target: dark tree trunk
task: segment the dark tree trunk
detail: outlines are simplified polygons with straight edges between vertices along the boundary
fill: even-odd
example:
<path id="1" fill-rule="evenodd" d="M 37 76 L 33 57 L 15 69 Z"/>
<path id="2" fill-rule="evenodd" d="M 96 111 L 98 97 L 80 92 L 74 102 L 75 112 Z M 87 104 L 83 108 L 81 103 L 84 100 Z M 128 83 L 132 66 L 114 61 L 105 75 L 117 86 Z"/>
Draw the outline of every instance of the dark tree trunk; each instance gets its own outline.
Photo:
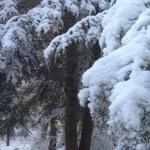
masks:
<path id="1" fill-rule="evenodd" d="M 39 3 L 43 0 L 21 0 L 18 5 L 18 9 L 20 13 L 25 13 L 31 9 L 39 4 L 41 4 Z"/>
<path id="2" fill-rule="evenodd" d="M 7 131 L 6 140 L 6 146 L 10 146 L 10 140 L 11 132 L 9 128 L 11 127 L 7 127 Z"/>
<path id="3" fill-rule="evenodd" d="M 65 32 L 77 22 L 77 21 L 76 17 L 71 13 L 73 12 L 68 12 L 65 8 L 64 13 L 65 13 L 63 17 L 64 26 L 63 31 L 64 32 Z"/>
<path id="4" fill-rule="evenodd" d="M 79 150 L 90 150 L 92 137 L 93 127 L 93 123 L 89 108 L 88 107 L 88 103 L 87 103 L 84 109 L 83 119 L 82 124 L 82 130 L 80 143 L 79 148 Z M 92 60 L 93 58 L 93 62 L 97 60 L 97 59 L 101 57 L 101 52 L 98 41 L 91 49 L 91 51 L 93 55 L 92 58 L 93 56 Z"/>
<path id="5" fill-rule="evenodd" d="M 75 44 L 71 44 L 73 45 L 66 49 L 66 81 L 65 85 L 66 103 L 65 120 L 65 138 L 66 150 L 77 150 L 77 129 L 78 111 L 78 107 L 79 107 L 77 95 L 78 91 L 77 76 L 77 66 L 78 68 L 77 59 L 77 49 Z"/>
<path id="6" fill-rule="evenodd" d="M 50 135 L 49 150 L 56 150 L 56 134 L 57 130 L 55 124 L 56 119 L 54 116 L 51 120 L 51 124 Z"/>
<path id="7" fill-rule="evenodd" d="M 82 124 L 83 122 L 81 137 L 80 143 L 79 150 L 90 150 L 92 135 L 93 127 L 93 123 L 89 108 L 88 108 L 87 104 L 84 109 L 84 114 Z"/>

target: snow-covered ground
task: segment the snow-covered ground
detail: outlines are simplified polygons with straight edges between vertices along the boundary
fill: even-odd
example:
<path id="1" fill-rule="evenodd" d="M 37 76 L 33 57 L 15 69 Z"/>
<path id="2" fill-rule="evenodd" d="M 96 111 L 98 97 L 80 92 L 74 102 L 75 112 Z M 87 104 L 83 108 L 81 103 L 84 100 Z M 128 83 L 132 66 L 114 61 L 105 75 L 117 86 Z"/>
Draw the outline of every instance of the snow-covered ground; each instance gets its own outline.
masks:
<path id="1" fill-rule="evenodd" d="M 33 144 L 33 140 L 29 138 L 27 139 L 18 138 L 16 139 L 11 141 L 10 146 L 6 146 L 6 142 L 4 141 L 0 141 L 0 150 L 31 150 L 31 145 Z"/>
<path id="2" fill-rule="evenodd" d="M 0 140 L 0 150 L 47 150 L 48 148 L 48 142 L 46 139 L 42 139 L 38 138 L 40 137 L 38 132 L 36 131 L 32 131 L 32 134 L 29 136 L 24 138 L 22 137 L 18 137 L 14 139 L 13 138 L 10 142 L 10 146 L 6 146 L 6 141 Z"/>

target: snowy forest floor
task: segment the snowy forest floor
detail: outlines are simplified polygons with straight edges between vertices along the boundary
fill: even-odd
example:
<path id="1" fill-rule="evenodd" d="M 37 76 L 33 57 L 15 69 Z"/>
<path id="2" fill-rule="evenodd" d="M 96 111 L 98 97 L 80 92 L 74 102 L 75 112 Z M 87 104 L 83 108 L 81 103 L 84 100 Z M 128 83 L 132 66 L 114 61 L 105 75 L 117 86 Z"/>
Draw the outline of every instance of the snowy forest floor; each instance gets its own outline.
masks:
<path id="1" fill-rule="evenodd" d="M 0 150 L 36 150 L 34 149 L 39 150 L 37 149 L 41 150 L 42 147 L 42 150 L 46 150 L 48 146 L 47 143 L 47 142 L 48 141 L 44 140 L 41 142 L 40 140 L 40 146 L 38 145 L 39 137 L 38 132 L 36 131 L 32 131 L 30 135 L 31 136 L 23 137 L 18 137 L 14 139 L 13 138 L 10 142 L 10 146 L 6 146 L 6 141 L 5 141 L 1 139 L 0 140 Z"/>
<path id="2" fill-rule="evenodd" d="M 4 141 L 0 141 L 0 150 L 30 150 L 31 148 L 32 143 L 33 145 L 33 140 L 32 142 L 31 138 L 25 139 L 21 138 L 17 138 L 17 139 L 11 141 L 11 142 L 10 146 L 6 146 L 6 142 Z"/>

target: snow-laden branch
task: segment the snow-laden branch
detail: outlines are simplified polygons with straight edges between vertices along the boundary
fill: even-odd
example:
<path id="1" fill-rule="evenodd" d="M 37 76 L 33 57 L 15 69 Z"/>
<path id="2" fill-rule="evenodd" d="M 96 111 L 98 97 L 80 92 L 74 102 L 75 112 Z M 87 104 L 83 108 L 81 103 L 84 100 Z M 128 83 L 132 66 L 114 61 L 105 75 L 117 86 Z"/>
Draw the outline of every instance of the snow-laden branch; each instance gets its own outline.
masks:
<path id="1" fill-rule="evenodd" d="M 6 21 L 10 19 L 12 17 L 18 14 L 18 12 L 16 8 L 17 7 L 15 2 L 12 0 L 1 0 L 0 3 L 0 24 L 2 24 L 6 23 Z"/>
<path id="2" fill-rule="evenodd" d="M 38 64 L 37 54 L 36 50 L 41 47 L 39 41 L 46 41 L 45 43 L 41 43 L 43 47 L 47 42 L 52 40 L 56 35 L 62 31 L 65 25 L 64 19 L 66 18 L 68 14 L 72 14 L 72 16 L 77 20 L 88 15 L 96 13 L 101 10 L 108 6 L 108 3 L 102 0 L 91 1 L 83 0 L 80 1 L 76 0 L 43 0 L 38 6 L 32 9 L 26 14 L 13 17 L 7 21 L 6 25 L 0 26 L 1 34 L 0 32 L 1 42 L 0 46 L 2 50 L 0 52 L 2 56 L 0 60 L 2 65 L 0 66 L 1 70 L 4 70 L 7 76 L 7 80 L 16 83 L 24 76 L 29 75 L 32 71 Z"/>
<path id="3" fill-rule="evenodd" d="M 148 150 L 150 145 L 150 133 L 149 129 L 150 119 L 149 121 L 150 115 L 150 66 L 150 45 L 149 41 L 150 35 L 150 11 L 148 7 L 148 1 L 133 1 L 126 1 L 118 0 L 114 6 L 110 9 L 107 15 L 103 18 L 103 23 L 111 17 L 110 23 L 106 23 L 104 30 L 100 39 L 101 39 L 103 45 L 104 57 L 98 60 L 90 69 L 86 71 L 83 75 L 82 81 L 85 88 L 80 91 L 79 96 L 81 105 L 84 105 L 87 100 L 90 101 L 89 106 L 91 110 L 91 114 L 97 119 L 102 120 L 105 114 L 100 113 L 104 108 L 105 104 L 110 103 L 109 109 L 108 124 L 110 129 L 110 133 L 114 136 L 116 146 L 116 150 L 128 149 L 143 150 Z M 113 9 L 115 8 L 116 13 L 112 13 Z M 121 32 L 122 29 L 122 36 L 118 36 Z M 119 19 L 122 19 L 118 16 L 122 16 L 123 21 Z M 123 5 L 125 1 L 126 5 Z M 119 43 L 119 46 L 115 45 Z"/>
<path id="4" fill-rule="evenodd" d="M 122 46 L 121 38 L 122 40 L 122 38 L 135 22 L 136 19 L 138 18 L 139 14 L 147 8 L 146 4 L 142 1 L 144 0 L 125 0 L 127 1 L 121 0 L 117 0 L 115 5 L 114 5 L 110 8 L 107 16 L 103 19 L 102 23 L 104 30 L 100 39 L 100 42 L 102 46 L 104 54 L 106 55 L 110 53 L 114 50 Z M 134 5 L 134 10 L 136 11 L 133 11 L 133 7 Z"/>
<path id="5" fill-rule="evenodd" d="M 44 54 L 45 58 L 48 59 L 53 55 L 57 57 L 60 53 L 65 53 L 66 48 L 70 46 L 73 42 L 76 43 L 81 43 L 84 41 L 86 42 L 84 43 L 87 47 L 90 44 L 95 43 L 99 38 L 102 31 L 101 22 L 103 15 L 103 14 L 99 13 L 101 14 L 99 14 L 95 16 L 89 16 L 83 19 L 79 22 L 77 23 L 64 34 L 56 37 L 57 38 L 53 39 L 49 46 L 45 49 Z"/>
<path id="6" fill-rule="evenodd" d="M 45 57 L 49 68 L 51 78 L 53 78 L 53 75 L 55 80 L 64 80 L 66 68 L 66 56 L 67 50 L 73 46 L 74 45 L 76 45 L 76 49 L 78 57 L 78 76 L 80 77 L 83 72 L 88 68 L 92 65 L 91 64 L 95 61 L 95 59 L 99 57 L 101 53 L 99 44 L 98 43 L 102 30 L 101 21 L 105 13 L 99 13 L 98 15 L 94 16 L 89 16 L 85 18 L 78 22 L 72 27 L 64 34 L 58 36 L 52 40 L 49 46 L 45 49 L 44 54 Z"/>

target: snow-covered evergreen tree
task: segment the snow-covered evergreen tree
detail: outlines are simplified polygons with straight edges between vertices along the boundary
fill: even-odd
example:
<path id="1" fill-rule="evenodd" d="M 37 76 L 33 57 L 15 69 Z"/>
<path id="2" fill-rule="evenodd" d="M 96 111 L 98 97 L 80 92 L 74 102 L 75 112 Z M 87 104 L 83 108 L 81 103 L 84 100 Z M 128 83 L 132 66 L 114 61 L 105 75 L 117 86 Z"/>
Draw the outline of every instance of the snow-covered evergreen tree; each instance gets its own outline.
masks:
<path id="1" fill-rule="evenodd" d="M 150 41 L 150 0 L 29 0 L 0 0 L 0 136 L 7 138 L 7 145 L 11 144 L 10 140 L 13 135 L 15 139 L 18 134 L 28 135 L 29 131 L 38 128 L 39 131 L 37 139 L 32 143 L 32 149 L 46 150 L 51 149 L 68 149 L 70 145 L 73 150 L 79 148 L 79 150 L 90 149 L 90 143 L 92 150 L 109 150 L 113 149 L 118 150 L 150 150 Z M 66 117 L 70 122 L 66 124 L 57 125 Z M 82 131 L 78 133 L 76 127 L 83 125 Z M 64 127 L 66 135 L 66 145 L 64 145 Z M 66 105 L 66 116 L 64 116 L 64 108 Z M 84 107 L 79 107 L 78 102 Z M 76 96 L 79 90 L 78 96 L 79 102 Z M 75 133 L 71 137 L 70 133 Z"/>
<path id="2" fill-rule="evenodd" d="M 80 91 L 79 96 L 81 104 L 84 105 L 85 101 L 89 100 L 90 102 L 89 106 L 94 119 L 95 117 L 103 123 L 103 117 L 106 117 L 109 128 L 109 132 L 112 136 L 115 145 L 115 149 L 120 150 L 124 149 L 147 150 L 150 148 L 150 143 L 149 138 L 150 132 L 148 128 L 150 121 L 149 119 L 150 115 L 150 111 L 149 107 L 150 103 L 149 94 L 149 81 L 150 77 L 149 66 L 150 62 L 149 60 L 150 56 L 149 45 L 149 1 L 145 1 L 137 0 L 128 1 L 118 0 L 108 11 L 102 22 L 104 30 L 103 31 L 100 38 L 100 44 L 102 48 L 104 57 L 98 60 L 88 71 L 84 73 L 82 80 L 83 84 L 86 87 Z M 106 116 L 103 116 L 102 111 L 105 108 L 107 111 Z"/>

